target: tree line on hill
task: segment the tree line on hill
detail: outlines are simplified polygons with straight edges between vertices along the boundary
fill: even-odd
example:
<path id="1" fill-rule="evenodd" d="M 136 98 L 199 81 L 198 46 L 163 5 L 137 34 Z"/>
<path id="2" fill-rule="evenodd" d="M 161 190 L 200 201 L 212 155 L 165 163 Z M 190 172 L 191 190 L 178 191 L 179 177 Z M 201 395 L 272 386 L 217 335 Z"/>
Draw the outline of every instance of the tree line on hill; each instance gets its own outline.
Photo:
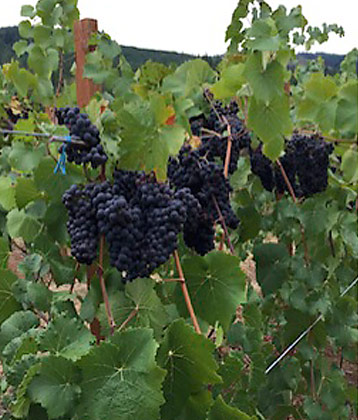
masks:
<path id="1" fill-rule="evenodd" d="M 199 57 L 193 55 L 182 53 L 172 52 L 125 46 L 121 46 L 124 55 L 134 71 L 148 60 L 162 63 L 166 65 L 173 65 L 178 66 L 184 62 Z M 17 26 L 0 28 L 0 65 L 11 61 L 12 58 L 16 58 L 16 55 L 12 48 L 13 44 L 20 40 Z M 320 56 L 324 59 L 327 73 L 333 74 L 339 71 L 340 62 L 344 59 L 344 55 L 329 54 L 323 53 L 314 54 L 310 53 L 298 53 L 298 61 L 303 62 L 309 60 L 313 60 Z M 205 55 L 200 57 L 208 62 L 214 69 L 223 57 L 219 55 L 213 56 L 209 56 Z M 72 64 L 72 60 L 67 60 L 67 65 L 65 71 L 66 76 L 70 78 L 70 69 Z M 26 57 L 23 55 L 19 61 L 23 67 L 26 63 Z"/>

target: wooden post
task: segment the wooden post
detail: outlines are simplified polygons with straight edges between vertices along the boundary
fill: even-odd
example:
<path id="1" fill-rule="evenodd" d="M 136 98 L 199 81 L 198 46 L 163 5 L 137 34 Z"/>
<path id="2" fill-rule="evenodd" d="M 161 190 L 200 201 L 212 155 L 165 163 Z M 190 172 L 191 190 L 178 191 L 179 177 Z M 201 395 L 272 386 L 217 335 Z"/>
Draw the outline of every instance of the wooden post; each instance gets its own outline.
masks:
<path id="1" fill-rule="evenodd" d="M 78 106 L 81 108 L 87 105 L 96 91 L 100 90 L 100 86 L 94 84 L 92 80 L 83 77 L 86 55 L 90 50 L 88 44 L 91 34 L 98 31 L 98 22 L 94 19 L 83 19 L 75 22 L 74 27 L 75 48 L 76 62 L 76 78 L 77 100 Z"/>

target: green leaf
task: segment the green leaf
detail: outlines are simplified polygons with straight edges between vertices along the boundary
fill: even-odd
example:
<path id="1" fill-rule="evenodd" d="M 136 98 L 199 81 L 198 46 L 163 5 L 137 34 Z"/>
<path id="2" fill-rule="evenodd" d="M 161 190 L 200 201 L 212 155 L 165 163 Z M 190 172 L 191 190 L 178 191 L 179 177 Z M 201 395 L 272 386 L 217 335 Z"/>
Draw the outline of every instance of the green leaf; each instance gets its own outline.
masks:
<path id="1" fill-rule="evenodd" d="M 234 96 L 239 89 L 241 88 L 245 81 L 243 75 L 245 67 L 244 64 L 240 63 L 228 67 L 223 70 L 219 81 L 212 86 L 211 91 L 217 99 L 223 99 Z"/>
<path id="2" fill-rule="evenodd" d="M 214 405 L 213 405 L 207 418 L 207 420 L 257 420 L 257 416 L 250 416 L 237 409 L 226 404 L 221 395 L 219 395 L 215 401 Z"/>
<path id="3" fill-rule="evenodd" d="M 25 40 L 20 40 L 13 44 L 13 49 L 18 57 L 22 56 L 26 51 L 27 53 L 28 46 L 28 42 Z"/>
<path id="4" fill-rule="evenodd" d="M 251 98 L 249 107 L 248 118 L 248 125 L 263 142 L 264 144 L 264 153 L 272 160 L 276 160 L 280 155 L 284 147 L 284 136 L 290 135 L 292 130 L 292 124 L 290 119 L 289 98 L 285 94 L 284 96 L 276 97 L 267 102 L 259 101 L 254 97 Z"/>
<path id="5" fill-rule="evenodd" d="M 246 46 L 254 51 L 256 50 L 263 51 L 277 51 L 279 48 L 281 40 L 279 34 L 278 36 L 277 29 L 275 23 L 271 17 L 266 19 L 258 19 L 254 21 L 251 27 L 248 31 L 247 35 L 249 39 L 245 43 Z"/>
<path id="6" fill-rule="evenodd" d="M 23 5 L 21 8 L 21 16 L 26 17 L 34 18 L 32 17 L 34 17 L 36 13 L 34 7 L 31 5 Z"/>
<path id="7" fill-rule="evenodd" d="M 337 94 L 338 88 L 333 79 L 320 73 L 313 73 L 308 81 L 304 84 L 305 92 L 302 101 L 299 103 L 297 115 L 299 119 L 306 121 L 312 121 L 319 124 L 320 128 L 325 131 L 329 131 L 334 125 L 334 120 L 336 109 L 336 102 L 333 97 Z"/>
<path id="8" fill-rule="evenodd" d="M 208 411 L 213 404 L 213 400 L 212 393 L 208 390 L 204 389 L 198 393 L 191 395 L 188 399 L 186 405 L 185 405 L 181 414 L 177 419 L 184 420 L 205 420 Z"/>
<path id="9" fill-rule="evenodd" d="M 137 279 L 130 283 L 127 283 L 125 289 L 125 294 L 128 298 L 125 302 L 123 299 L 119 300 L 117 296 L 116 299 L 118 301 L 117 305 L 115 304 L 113 311 L 117 325 L 121 325 L 132 311 L 136 311 L 136 315 L 130 325 L 139 327 L 151 327 L 154 331 L 154 335 L 159 338 L 161 337 L 163 328 L 168 320 L 168 316 L 164 307 L 154 289 L 155 283 L 152 279 Z"/>
<path id="10" fill-rule="evenodd" d="M 17 142 L 12 145 L 12 149 L 10 153 L 9 158 L 10 163 L 14 169 L 27 172 L 34 170 L 39 164 L 41 160 L 45 154 L 45 147 L 46 146 L 42 145 L 36 148 L 31 144 L 25 144 L 21 142 Z"/>
<path id="11" fill-rule="evenodd" d="M 10 341 L 26 332 L 30 329 L 38 326 L 39 324 L 38 318 L 30 311 L 19 311 L 14 313 L 7 319 L 2 323 L 0 331 L 0 348 L 4 348 Z"/>
<path id="12" fill-rule="evenodd" d="M 213 326 L 218 321 L 226 332 L 238 305 L 246 301 L 245 282 L 245 277 L 240 268 L 240 262 L 238 258 L 221 252 L 211 252 L 204 257 L 194 256 L 183 259 L 183 269 L 187 280 L 187 284 L 194 308 L 198 316 Z M 182 302 L 184 298 L 178 296 L 178 302 Z"/>
<path id="13" fill-rule="evenodd" d="M 73 165 L 66 163 L 66 169 L 67 173 L 65 177 L 60 174 L 54 174 L 55 163 L 49 156 L 40 162 L 34 173 L 34 179 L 37 189 L 45 192 L 52 201 L 57 201 L 61 202 L 62 195 L 72 184 L 81 183 L 84 179 L 80 169 Z"/>
<path id="14" fill-rule="evenodd" d="M 17 277 L 11 272 L 7 270 L 0 269 L 0 325 L 12 314 L 21 308 L 21 307 L 16 300 L 13 293 L 12 288 L 13 284 L 17 281 Z"/>
<path id="15" fill-rule="evenodd" d="M 33 29 L 30 21 L 29 20 L 25 20 L 21 22 L 20 23 L 18 27 L 20 36 L 23 38 L 31 38 L 33 34 Z"/>
<path id="16" fill-rule="evenodd" d="M 354 183 L 358 181 L 358 152 L 353 149 L 349 149 L 342 155 L 341 169 L 343 172 L 343 176 L 346 182 L 350 183 Z"/>
<path id="17" fill-rule="evenodd" d="M 21 209 L 31 202 L 35 200 L 41 196 L 40 192 L 37 189 L 35 183 L 33 179 L 27 178 L 18 178 L 17 183 L 15 188 L 15 192 L 16 202 L 19 209 Z"/>
<path id="18" fill-rule="evenodd" d="M 163 88 L 165 91 L 169 91 L 177 97 L 192 97 L 199 93 L 202 94 L 202 89 L 206 83 L 214 82 L 215 73 L 207 62 L 201 59 L 196 59 L 187 62 L 179 66 L 174 73 L 166 77 L 163 82 Z"/>
<path id="19" fill-rule="evenodd" d="M 40 283 L 36 283 L 30 282 L 27 287 L 27 291 L 29 302 L 36 308 L 42 311 L 49 311 L 51 305 L 52 293 L 44 284 Z"/>
<path id="20" fill-rule="evenodd" d="M 0 177 L 0 204 L 7 212 L 16 206 L 15 195 L 15 189 L 10 178 L 8 177 Z"/>
<path id="21" fill-rule="evenodd" d="M 0 237 L 0 268 L 6 264 L 8 257 L 10 253 L 8 241 L 4 238 Z M 0 300 L 1 302 L 1 297 Z"/>
<path id="22" fill-rule="evenodd" d="M 335 125 L 336 129 L 354 134 L 358 134 L 358 120 L 357 116 L 358 108 L 358 82 L 353 80 L 349 81 L 349 82 L 342 86 L 339 92 L 339 97 L 336 116 Z"/>
<path id="23" fill-rule="evenodd" d="M 162 417 L 168 420 L 176 418 L 176 414 L 181 411 L 191 395 L 200 392 L 206 385 L 220 383 L 221 379 L 217 372 L 218 367 L 213 356 L 215 345 L 203 336 L 195 333 L 192 327 L 188 325 L 181 318 L 171 324 L 167 331 L 162 344 L 158 352 L 158 361 L 160 365 L 168 371 L 164 385 L 164 394 L 166 402 L 162 409 Z"/>
<path id="24" fill-rule="evenodd" d="M 267 243 L 259 245 L 254 248 L 254 258 L 257 265 L 256 267 L 257 279 L 265 295 L 273 293 L 279 289 L 283 283 L 287 280 L 288 274 L 287 264 L 286 264 L 288 257 L 288 252 L 284 244 Z"/>
<path id="25" fill-rule="evenodd" d="M 27 393 L 29 385 L 33 379 L 40 369 L 40 364 L 36 364 L 29 367 L 20 384 L 16 392 L 16 400 L 11 406 L 11 411 L 14 417 L 19 419 L 24 418 L 28 415 L 29 410 L 31 402 L 30 398 L 29 398 Z"/>
<path id="26" fill-rule="evenodd" d="M 39 233 L 41 229 L 41 224 L 34 218 L 26 214 L 24 210 L 19 211 L 18 209 L 13 209 L 7 216 L 7 223 L 6 227 L 9 234 L 12 238 L 22 237 L 26 242 L 32 242 Z"/>
<path id="27" fill-rule="evenodd" d="M 51 355 L 41 363 L 40 370 L 30 384 L 28 388 L 28 394 L 32 401 L 39 403 L 47 410 L 49 419 L 53 419 L 64 416 L 70 412 L 75 406 L 81 390 L 77 384 L 78 378 L 78 373 L 75 365 L 70 361 L 64 358 Z"/>
<path id="28" fill-rule="evenodd" d="M 34 30 L 33 35 L 35 43 L 43 47 L 47 47 L 51 42 L 52 29 L 50 27 L 42 25 L 34 26 Z"/>
<path id="29" fill-rule="evenodd" d="M 256 52 L 249 57 L 245 64 L 245 68 L 244 75 L 249 82 L 254 94 L 255 98 L 260 101 L 270 101 L 276 97 L 280 97 L 284 95 L 284 67 L 276 60 L 269 62 L 265 69 L 263 67 L 263 60 L 262 53 Z"/>
<path id="30" fill-rule="evenodd" d="M 152 336 L 151 329 L 133 329 L 122 332 L 116 332 L 109 342 L 103 342 L 80 360 L 79 365 L 82 371 L 83 379 L 81 384 L 82 398 L 78 409 L 79 417 L 83 420 L 98 420 L 106 412 L 106 417 L 112 420 L 131 420 L 136 419 L 157 420 L 159 416 L 159 408 L 164 402 L 161 390 L 161 385 L 165 374 L 163 370 L 157 367 L 155 360 L 157 345 Z"/>
<path id="31" fill-rule="evenodd" d="M 48 328 L 42 332 L 40 339 L 40 349 L 43 351 L 47 351 L 54 355 L 63 357 L 72 360 L 76 360 L 88 353 L 94 341 L 94 337 L 81 321 L 75 318 L 71 318 L 65 315 L 62 315 L 57 317 L 49 323 Z"/>

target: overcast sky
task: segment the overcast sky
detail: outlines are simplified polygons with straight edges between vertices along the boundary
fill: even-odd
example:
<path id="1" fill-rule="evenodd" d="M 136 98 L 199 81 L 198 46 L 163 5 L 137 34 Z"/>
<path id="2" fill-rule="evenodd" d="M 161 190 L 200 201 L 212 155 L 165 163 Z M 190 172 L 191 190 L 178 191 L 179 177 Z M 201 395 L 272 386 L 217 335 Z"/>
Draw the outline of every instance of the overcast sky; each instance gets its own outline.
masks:
<path id="1" fill-rule="evenodd" d="M 81 18 L 94 18 L 98 20 L 100 30 L 104 30 L 115 40 L 122 45 L 199 54 L 221 54 L 225 52 L 225 31 L 231 20 L 232 14 L 237 4 L 238 0 L 183 0 L 176 2 L 165 0 L 125 0 L 79 0 L 78 4 L 81 14 Z M 358 46 L 358 0 L 285 0 L 266 0 L 274 8 L 283 3 L 289 10 L 301 3 L 303 12 L 310 25 L 319 26 L 323 23 L 336 23 L 344 27 L 346 34 L 343 39 L 333 34 L 327 43 L 313 47 L 312 51 L 318 51 L 343 54 Z M 2 10 L 0 16 L 0 27 L 15 25 L 21 20 L 20 13 L 21 5 L 26 4 L 36 5 L 37 0 L 10 0 Z"/>

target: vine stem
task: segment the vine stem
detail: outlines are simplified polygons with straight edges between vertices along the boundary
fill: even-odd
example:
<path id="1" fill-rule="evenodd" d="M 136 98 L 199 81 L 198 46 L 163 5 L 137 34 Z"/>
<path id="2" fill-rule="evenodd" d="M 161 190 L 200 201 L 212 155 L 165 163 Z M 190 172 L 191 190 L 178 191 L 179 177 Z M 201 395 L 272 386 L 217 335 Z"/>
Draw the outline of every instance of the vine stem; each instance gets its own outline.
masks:
<path id="1" fill-rule="evenodd" d="M 222 214 L 219 206 L 215 197 L 214 195 L 213 197 L 213 201 L 219 216 L 220 222 L 224 230 L 225 235 L 227 239 L 228 244 L 232 255 L 235 255 L 235 251 L 229 236 L 228 230 L 226 225 L 225 220 Z"/>
<path id="2" fill-rule="evenodd" d="M 199 334 L 201 334 L 201 330 L 194 311 L 191 301 L 189 293 L 187 288 L 185 279 L 184 275 L 180 261 L 178 252 L 174 251 L 173 255 L 174 257 L 176 268 L 179 276 L 179 280 L 186 304 L 189 313 L 193 323 L 195 331 Z"/>
<path id="3" fill-rule="evenodd" d="M 102 234 L 100 241 L 99 261 L 98 270 L 98 274 L 99 276 L 102 293 L 105 305 L 106 313 L 108 321 L 110 327 L 111 335 L 113 335 L 115 326 L 115 324 L 112 313 L 110 305 L 106 288 L 103 273 L 103 264 L 104 246 L 105 240 L 103 235 Z"/>
<path id="4" fill-rule="evenodd" d="M 297 205 L 298 203 L 297 199 L 290 181 L 282 164 L 278 158 L 276 162 L 280 170 L 294 203 Z M 300 228 L 302 241 L 304 249 L 304 258 L 307 266 L 308 265 L 309 265 L 310 260 L 306 241 L 305 238 L 305 234 L 304 229 L 301 223 L 300 224 Z"/>

